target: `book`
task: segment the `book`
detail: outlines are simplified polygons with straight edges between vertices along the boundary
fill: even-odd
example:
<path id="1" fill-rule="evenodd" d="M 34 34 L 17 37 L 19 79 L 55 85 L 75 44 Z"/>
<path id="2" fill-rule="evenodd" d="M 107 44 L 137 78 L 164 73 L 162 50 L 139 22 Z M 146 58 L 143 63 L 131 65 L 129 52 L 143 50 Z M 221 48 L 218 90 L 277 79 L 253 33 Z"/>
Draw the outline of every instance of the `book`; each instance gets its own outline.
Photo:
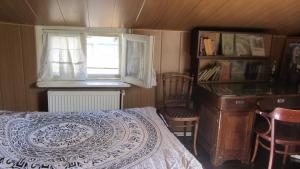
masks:
<path id="1" fill-rule="evenodd" d="M 245 75 L 246 63 L 243 61 L 233 61 L 231 64 L 231 80 L 236 81 L 240 81 L 245 80 L 245 76 L 244 73 Z"/>
<path id="2" fill-rule="evenodd" d="M 230 79 L 230 69 L 231 71 L 230 67 L 231 63 L 229 61 L 225 61 L 223 62 L 222 63 L 222 68 L 220 78 L 220 80 L 225 81 L 231 80 Z"/>
<path id="3" fill-rule="evenodd" d="M 244 34 L 236 34 L 235 37 L 235 43 L 236 55 L 239 56 L 249 56 L 251 55 L 250 44 L 249 39 L 250 35 Z"/>
<path id="4" fill-rule="evenodd" d="M 216 81 L 220 79 L 221 69 L 222 71 L 222 65 L 218 64 L 217 67 L 216 71 L 211 80 Z"/>
<path id="5" fill-rule="evenodd" d="M 250 44 L 251 52 L 253 56 L 265 56 L 265 53 L 264 40 L 262 36 L 256 36 L 252 35 L 254 36 L 250 36 Z"/>
<path id="6" fill-rule="evenodd" d="M 204 64 L 202 64 L 202 65 L 198 72 L 199 72 L 198 75 L 198 82 L 201 81 L 205 81 L 212 80 L 210 81 L 217 80 L 218 80 L 219 75 L 218 74 L 220 73 L 221 65 L 219 63 L 215 62 L 208 62 Z"/>
<path id="7" fill-rule="evenodd" d="M 211 56 L 209 55 L 214 55 L 214 50 L 213 43 L 212 39 L 204 39 L 204 43 L 206 55 Z"/>
<path id="8" fill-rule="evenodd" d="M 222 50 L 222 54 L 226 56 L 233 56 L 234 54 L 234 34 L 232 33 L 222 33 L 221 36 Z"/>
<path id="9" fill-rule="evenodd" d="M 209 54 L 207 52 L 206 55 L 216 55 L 219 53 L 220 39 L 220 33 L 218 32 L 201 32 L 200 35 L 203 39 L 211 39 L 207 42 L 208 44 L 207 45 L 209 46 L 210 52 Z M 206 51 L 206 48 L 205 49 Z"/>
<path id="10" fill-rule="evenodd" d="M 248 80 L 256 80 L 258 76 L 260 69 L 261 65 L 262 66 L 260 62 L 248 62 L 246 65 L 245 74 L 245 78 Z"/>
<path id="11" fill-rule="evenodd" d="M 200 37 L 199 42 L 199 56 L 203 56 L 207 54 L 203 53 L 205 52 L 204 49 L 204 41 L 202 37 Z"/>

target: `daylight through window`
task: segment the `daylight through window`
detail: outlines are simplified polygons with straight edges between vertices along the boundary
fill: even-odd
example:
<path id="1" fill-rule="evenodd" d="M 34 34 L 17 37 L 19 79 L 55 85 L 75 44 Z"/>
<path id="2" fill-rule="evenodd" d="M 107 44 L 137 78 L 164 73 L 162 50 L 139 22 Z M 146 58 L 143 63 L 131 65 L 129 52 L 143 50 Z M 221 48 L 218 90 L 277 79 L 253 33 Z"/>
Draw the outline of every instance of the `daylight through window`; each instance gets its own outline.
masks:
<path id="1" fill-rule="evenodd" d="M 97 36 L 87 36 L 87 72 L 88 78 L 119 77 L 120 73 L 120 66 L 119 45 L 119 37 Z"/>

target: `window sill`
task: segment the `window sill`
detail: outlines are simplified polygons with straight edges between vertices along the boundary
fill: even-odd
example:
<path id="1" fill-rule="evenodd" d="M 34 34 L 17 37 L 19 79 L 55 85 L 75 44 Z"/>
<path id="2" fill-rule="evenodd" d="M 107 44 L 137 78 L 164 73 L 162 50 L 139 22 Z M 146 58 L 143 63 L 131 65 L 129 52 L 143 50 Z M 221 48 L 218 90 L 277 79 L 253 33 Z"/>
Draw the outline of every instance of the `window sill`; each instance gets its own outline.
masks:
<path id="1" fill-rule="evenodd" d="M 37 86 L 41 88 L 127 88 L 131 86 L 130 84 L 122 82 L 118 80 L 89 80 L 85 81 L 43 81 L 37 82 Z"/>

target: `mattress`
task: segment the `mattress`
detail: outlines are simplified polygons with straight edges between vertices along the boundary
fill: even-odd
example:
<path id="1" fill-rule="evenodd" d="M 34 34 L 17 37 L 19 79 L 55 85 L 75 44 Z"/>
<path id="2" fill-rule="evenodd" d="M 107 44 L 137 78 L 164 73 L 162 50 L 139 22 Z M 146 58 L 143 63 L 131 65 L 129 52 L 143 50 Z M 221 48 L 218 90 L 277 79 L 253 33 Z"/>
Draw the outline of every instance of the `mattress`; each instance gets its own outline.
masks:
<path id="1" fill-rule="evenodd" d="M 25 168 L 44 169 L 73 169 L 77 168 L 92 169 L 117 169 L 121 168 L 140 169 L 202 169 L 202 165 L 197 160 L 180 142 L 167 128 L 157 114 L 155 109 L 150 106 L 145 108 L 140 108 L 121 110 L 112 110 L 91 112 L 50 113 L 46 112 L 0 113 L 0 169 L 12 168 L 17 169 Z"/>

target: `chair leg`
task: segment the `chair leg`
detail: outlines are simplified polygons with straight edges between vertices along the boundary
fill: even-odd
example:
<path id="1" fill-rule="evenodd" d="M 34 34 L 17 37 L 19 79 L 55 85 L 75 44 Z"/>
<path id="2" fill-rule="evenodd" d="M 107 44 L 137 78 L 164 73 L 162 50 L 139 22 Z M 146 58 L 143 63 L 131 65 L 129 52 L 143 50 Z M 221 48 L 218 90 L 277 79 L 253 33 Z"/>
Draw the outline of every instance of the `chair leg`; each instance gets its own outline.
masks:
<path id="1" fill-rule="evenodd" d="M 197 157 L 197 139 L 198 129 L 199 121 L 196 121 L 195 124 L 194 131 L 193 146 L 194 153 Z"/>
<path id="2" fill-rule="evenodd" d="M 286 145 L 284 147 L 284 155 L 282 163 L 284 166 L 286 163 L 287 157 L 288 155 L 287 154 L 289 147 L 290 146 Z"/>
<path id="3" fill-rule="evenodd" d="M 275 143 L 272 143 L 271 141 L 270 153 L 269 160 L 268 169 L 272 169 L 274 156 L 275 147 Z"/>
<path id="4" fill-rule="evenodd" d="M 257 135 L 256 137 L 255 146 L 253 154 L 251 161 L 253 163 L 255 160 L 257 154 L 259 143 L 259 136 Z"/>

